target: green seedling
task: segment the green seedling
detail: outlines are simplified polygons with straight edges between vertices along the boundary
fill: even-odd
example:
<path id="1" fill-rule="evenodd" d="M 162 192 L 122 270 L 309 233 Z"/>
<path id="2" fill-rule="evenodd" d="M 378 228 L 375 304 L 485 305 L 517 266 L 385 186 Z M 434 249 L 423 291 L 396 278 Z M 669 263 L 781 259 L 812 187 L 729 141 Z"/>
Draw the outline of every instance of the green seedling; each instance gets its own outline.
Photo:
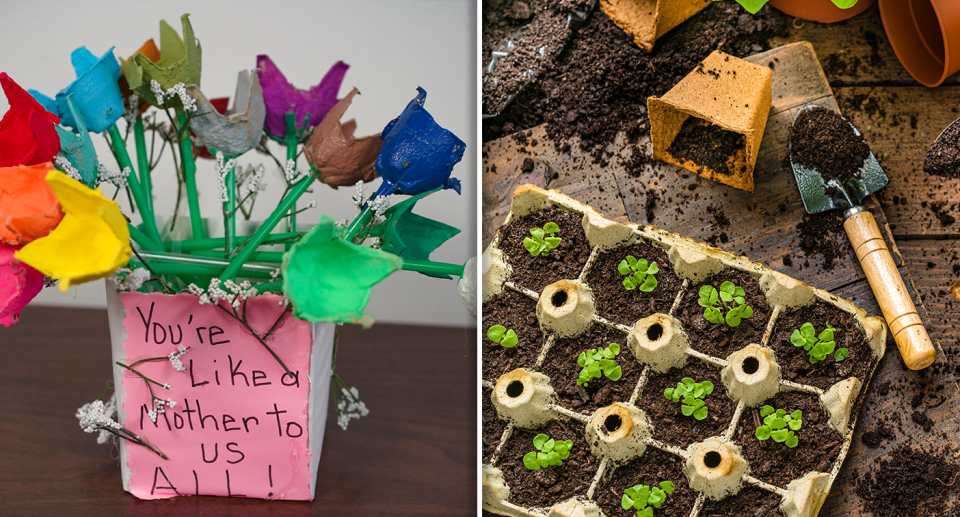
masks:
<path id="1" fill-rule="evenodd" d="M 518 343 L 518 338 L 514 330 L 505 328 L 504 326 L 498 325 L 494 325 L 489 328 L 487 334 L 488 338 L 495 342 L 500 344 L 504 347 L 510 348 L 516 346 Z"/>
<path id="2" fill-rule="evenodd" d="M 783 409 L 775 410 L 772 406 L 766 405 L 760 409 L 760 415 L 763 419 L 764 425 L 757 428 L 755 435 L 761 441 L 772 438 L 776 443 L 783 443 L 792 449 L 798 445 L 798 439 L 794 432 L 800 430 L 802 425 L 802 412 L 797 410 L 789 414 Z"/>
<path id="3" fill-rule="evenodd" d="M 743 8 L 752 14 L 756 14 L 769 0 L 736 0 Z M 857 4 L 858 0 L 831 0 L 834 5 L 841 9 L 848 9 Z"/>
<path id="4" fill-rule="evenodd" d="M 708 409 L 703 399 L 712 393 L 714 389 L 713 383 L 709 381 L 698 383 L 691 378 L 684 378 L 678 383 L 676 388 L 666 388 L 663 393 L 667 399 L 676 402 L 682 402 L 681 411 L 684 416 L 692 416 L 698 421 L 703 420 L 708 416 Z"/>
<path id="5" fill-rule="evenodd" d="M 634 257 L 629 255 L 618 264 L 618 272 L 622 275 L 626 276 L 623 281 L 624 289 L 631 290 L 637 289 L 643 292 L 651 292 L 657 287 L 658 283 L 654 275 L 660 271 L 656 262 L 649 262 L 642 258 L 638 260 Z"/>
<path id="6" fill-rule="evenodd" d="M 622 369 L 616 362 L 614 358 L 620 353 L 621 349 L 619 345 L 615 343 L 611 343 L 608 347 L 588 350 L 580 354 L 578 358 L 578 365 L 582 368 L 577 381 L 578 385 L 587 386 L 590 381 L 595 378 L 600 378 L 602 374 L 612 381 L 618 381 L 622 376 Z"/>
<path id="7" fill-rule="evenodd" d="M 562 460 L 568 459 L 573 443 L 571 440 L 559 441 L 549 438 L 546 434 L 540 433 L 533 439 L 533 443 L 537 450 L 527 453 L 523 458 L 523 462 L 526 467 L 531 470 L 538 470 L 550 466 L 558 466 L 562 465 Z"/>
<path id="8" fill-rule="evenodd" d="M 817 362 L 825 360 L 828 355 L 833 354 L 836 361 L 843 361 L 849 354 L 849 350 L 845 348 L 836 349 L 836 344 L 834 340 L 834 334 L 835 330 L 828 322 L 826 328 L 817 336 L 814 326 L 809 322 L 802 325 L 799 329 L 795 329 L 791 335 L 790 340 L 795 346 L 804 348 L 809 354 L 809 360 L 811 364 L 816 364 Z"/>
<path id="9" fill-rule="evenodd" d="M 549 257 L 550 251 L 558 247 L 562 239 L 554 236 L 560 229 L 556 223 L 552 222 L 547 222 L 542 229 L 540 228 L 534 228 L 530 229 L 531 237 L 524 238 L 523 245 L 533 257 L 539 256 Z"/>
<path id="10" fill-rule="evenodd" d="M 704 316 L 706 320 L 714 324 L 725 322 L 729 327 L 736 327 L 740 324 L 742 319 L 749 319 L 753 314 L 753 309 L 745 303 L 745 290 L 728 281 L 724 281 L 721 285 L 719 291 L 713 287 L 708 285 L 702 286 L 699 292 L 698 304 L 705 308 Z M 716 306 L 719 301 L 721 306 Z"/>
<path id="11" fill-rule="evenodd" d="M 621 505 L 624 510 L 636 509 L 638 517 L 653 517 L 653 508 L 660 508 L 665 501 L 667 495 L 672 494 L 676 486 L 671 481 L 667 480 L 659 482 L 659 488 L 639 484 L 627 489 L 622 497 Z"/>

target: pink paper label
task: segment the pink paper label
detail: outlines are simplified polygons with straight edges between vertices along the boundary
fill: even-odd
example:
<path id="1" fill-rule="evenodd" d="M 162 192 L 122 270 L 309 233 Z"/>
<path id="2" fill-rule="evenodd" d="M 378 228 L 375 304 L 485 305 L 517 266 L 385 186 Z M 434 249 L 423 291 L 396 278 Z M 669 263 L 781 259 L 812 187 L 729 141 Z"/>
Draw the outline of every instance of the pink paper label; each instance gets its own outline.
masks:
<path id="1" fill-rule="evenodd" d="M 310 325 L 287 314 L 266 341 L 293 374 L 286 374 L 280 364 L 241 323 L 216 306 L 198 304 L 198 298 L 189 294 L 169 295 L 132 292 L 120 295 L 126 314 L 124 324 L 127 334 L 124 350 L 128 365 L 143 359 L 170 355 L 180 344 L 191 348 L 180 358 L 187 372 L 177 372 L 169 359 L 138 364 L 135 369 L 145 376 L 171 388 L 152 385 L 154 395 L 176 403 L 150 421 L 151 396 L 144 379 L 127 370 L 124 374 L 126 429 L 142 436 L 170 458 L 166 461 L 144 446 L 127 442 L 128 466 L 131 470 L 130 491 L 141 499 L 167 498 L 179 495 L 204 495 L 302 500 L 312 500 L 307 408 L 310 389 L 310 352 L 312 344 Z M 276 295 L 262 295 L 247 302 L 246 321 L 261 337 L 272 327 L 283 310 Z"/>

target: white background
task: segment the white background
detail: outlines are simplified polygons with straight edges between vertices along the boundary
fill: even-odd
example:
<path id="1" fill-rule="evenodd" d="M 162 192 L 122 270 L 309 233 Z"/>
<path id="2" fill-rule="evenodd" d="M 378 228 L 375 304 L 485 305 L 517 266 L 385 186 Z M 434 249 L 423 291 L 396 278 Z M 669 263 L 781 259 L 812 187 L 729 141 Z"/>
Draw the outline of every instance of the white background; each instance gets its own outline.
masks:
<path id="1" fill-rule="evenodd" d="M 159 45 L 159 20 L 164 19 L 180 33 L 180 15 L 187 12 L 203 53 L 201 87 L 208 98 L 233 96 L 238 70 L 255 68 L 257 54 L 267 54 L 296 88 L 314 86 L 338 59 L 350 65 L 340 90 L 340 98 L 356 86 L 360 92 L 343 119 L 356 118 L 358 136 L 376 133 L 400 113 L 421 85 L 428 93 L 426 107 L 438 123 L 467 142 L 467 152 L 452 174 L 464 184 L 462 197 L 447 189 L 418 202 L 415 212 L 464 230 L 433 253 L 432 260 L 462 264 L 476 253 L 478 181 L 476 85 L 476 2 L 471 0 L 348 0 L 316 2 L 190 1 L 20 1 L 0 0 L 0 71 L 6 72 L 25 89 L 36 89 L 51 97 L 75 79 L 69 53 L 83 45 L 98 57 L 114 45 L 117 58 L 128 58 L 150 37 Z M 400 270 L 375 287 L 366 311 L 382 322 L 462 326 L 476 326 L 461 303 L 454 281 L 431 278 Z M 322 212 L 342 220 L 357 214 L 352 202 L 353 188 L 332 189 L 317 182 L 298 206 L 315 199 L 319 207 L 298 215 L 298 223 L 315 223 Z M 73 287 L 66 293 L 46 288 L 32 304 L 105 307 L 103 280 Z M 282 181 L 270 158 L 252 151 L 239 158 L 239 164 L 267 164 L 268 190 L 258 198 L 254 219 L 263 220 L 282 195 Z M 155 214 L 170 214 L 174 207 L 176 184 L 172 162 L 165 162 L 154 171 Z M 201 211 L 206 218 L 220 215 L 213 162 L 203 159 L 197 164 Z M 119 169 L 102 136 L 92 135 L 103 164 L 112 170 Z M 0 95 L 0 113 L 8 110 L 7 100 Z M 130 213 L 126 199 L 117 197 L 125 213 Z M 115 188 L 105 184 L 105 194 L 112 195 Z M 274 148 L 275 155 L 283 157 L 283 148 Z M 378 178 L 368 188 L 378 187 Z"/>

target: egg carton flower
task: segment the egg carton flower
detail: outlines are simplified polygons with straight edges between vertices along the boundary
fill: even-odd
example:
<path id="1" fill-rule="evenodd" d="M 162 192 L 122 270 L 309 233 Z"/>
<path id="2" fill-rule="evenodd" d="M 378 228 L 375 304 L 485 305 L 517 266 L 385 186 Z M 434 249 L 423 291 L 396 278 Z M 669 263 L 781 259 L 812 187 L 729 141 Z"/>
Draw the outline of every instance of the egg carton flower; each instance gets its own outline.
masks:
<path id="1" fill-rule="evenodd" d="M 127 263 L 132 253 L 126 219 L 115 202 L 105 198 L 99 189 L 90 189 L 57 170 L 47 172 L 46 180 L 61 203 L 65 215 L 59 225 L 46 236 L 35 240 L 19 250 L 14 256 L 55 280 L 60 280 L 58 287 L 64 292 L 72 285 L 109 276 Z"/>
<path id="2" fill-rule="evenodd" d="M 305 90 L 298 89 L 291 84 L 279 69 L 267 55 L 258 55 L 257 60 L 257 67 L 261 70 L 260 75 L 267 111 L 264 129 L 269 136 L 283 142 L 287 136 L 286 115 L 289 111 L 295 114 L 295 128 L 298 133 L 302 133 L 318 125 L 338 101 L 337 96 L 341 84 L 349 65 L 341 61 L 335 63 L 316 86 Z"/>
<path id="3" fill-rule="evenodd" d="M 181 16 L 183 38 L 165 21 L 160 20 L 160 57 L 155 63 L 148 55 L 142 51 L 135 54 L 122 64 L 122 72 L 130 87 L 140 98 L 153 105 L 165 105 L 177 108 L 182 108 L 179 98 L 174 97 L 163 103 L 158 101 L 155 91 L 151 87 L 151 81 L 157 81 L 160 90 L 166 92 L 181 83 L 186 85 L 191 84 L 200 85 L 202 51 L 195 36 L 187 13 Z"/>
<path id="4" fill-rule="evenodd" d="M 83 123 L 88 130 L 98 133 L 105 131 L 124 115 L 124 106 L 118 82 L 121 72 L 119 63 L 113 53 L 113 46 L 98 59 L 85 47 L 80 47 L 71 53 L 71 59 L 77 78 L 52 99 L 35 90 L 29 92 L 49 111 L 60 117 L 63 124 L 78 131 Z M 77 109 L 82 116 L 83 121 L 68 107 L 67 97 L 72 97 Z"/>
<path id="5" fill-rule="evenodd" d="M 450 177 L 455 164 L 461 160 L 466 147 L 465 143 L 448 130 L 438 125 L 424 107 L 427 92 L 418 86 L 418 95 L 409 103 L 400 116 L 387 124 L 382 133 L 383 144 L 375 164 L 376 171 L 384 180 L 377 192 L 378 197 L 395 193 L 414 195 L 441 187 L 453 189 L 460 193 L 460 181 Z"/>
<path id="6" fill-rule="evenodd" d="M 227 156 L 236 157 L 256 147 L 261 141 L 266 113 L 263 90 L 257 73 L 244 70 L 239 73 L 233 107 L 221 114 L 196 85 L 187 85 L 187 91 L 196 101 L 198 106 L 197 115 L 191 121 L 191 129 L 206 148 L 220 152 Z"/>
<path id="7" fill-rule="evenodd" d="M 10 107 L 0 122 L 0 167 L 7 167 L 19 165 L 32 165 L 51 161 L 60 150 L 60 140 L 55 127 L 61 121 L 56 115 L 45 108 L 5 73 L 0 73 L 0 83 Z"/>
<path id="8" fill-rule="evenodd" d="M 335 189 L 341 186 L 353 186 L 359 181 L 369 182 L 377 177 L 374 165 L 382 144 L 379 134 L 358 138 L 353 137 L 357 125 L 352 119 L 342 124 L 340 120 L 351 103 L 354 96 L 360 92 L 354 87 L 350 93 L 338 102 L 327 114 L 314 130 L 304 148 L 304 153 L 308 161 L 313 167 L 317 178 Z"/>
<path id="9" fill-rule="evenodd" d="M 151 104 L 145 100 L 140 98 L 130 87 L 125 77 L 121 74 L 118 83 L 124 105 L 125 112 L 131 122 L 142 116 L 149 108 Z M 146 59 L 154 63 L 158 62 L 160 58 L 160 51 L 157 47 L 155 41 L 151 38 L 146 41 L 135 53 L 144 55 Z M 129 58 L 125 61 L 129 62 Z"/>
<path id="10" fill-rule="evenodd" d="M 59 225 L 64 216 L 60 202 L 51 187 L 46 181 L 47 174 L 55 169 L 50 162 L 27 166 L 0 167 L 0 242 L 13 246 L 23 245 L 47 235 Z"/>
<path id="11" fill-rule="evenodd" d="M 9 326 L 18 321 L 20 311 L 44 288 L 44 275 L 28 265 L 16 259 L 14 255 L 18 248 L 0 243 L 0 325 Z"/>

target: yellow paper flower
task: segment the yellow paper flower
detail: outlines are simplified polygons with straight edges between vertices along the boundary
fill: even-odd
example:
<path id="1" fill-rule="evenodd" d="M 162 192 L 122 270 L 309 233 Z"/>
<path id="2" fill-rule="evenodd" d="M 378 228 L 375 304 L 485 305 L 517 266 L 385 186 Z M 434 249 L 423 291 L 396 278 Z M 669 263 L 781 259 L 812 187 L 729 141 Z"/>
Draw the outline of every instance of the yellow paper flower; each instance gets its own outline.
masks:
<path id="1" fill-rule="evenodd" d="M 15 254 L 16 258 L 54 279 L 60 280 L 59 289 L 64 292 L 73 284 L 78 284 L 108 276 L 127 263 L 132 252 L 126 220 L 115 202 L 104 197 L 99 189 L 92 190 L 57 170 L 51 170 L 45 178 L 59 200 L 65 215 L 59 225 L 45 237 L 35 240 L 22 248 Z"/>

